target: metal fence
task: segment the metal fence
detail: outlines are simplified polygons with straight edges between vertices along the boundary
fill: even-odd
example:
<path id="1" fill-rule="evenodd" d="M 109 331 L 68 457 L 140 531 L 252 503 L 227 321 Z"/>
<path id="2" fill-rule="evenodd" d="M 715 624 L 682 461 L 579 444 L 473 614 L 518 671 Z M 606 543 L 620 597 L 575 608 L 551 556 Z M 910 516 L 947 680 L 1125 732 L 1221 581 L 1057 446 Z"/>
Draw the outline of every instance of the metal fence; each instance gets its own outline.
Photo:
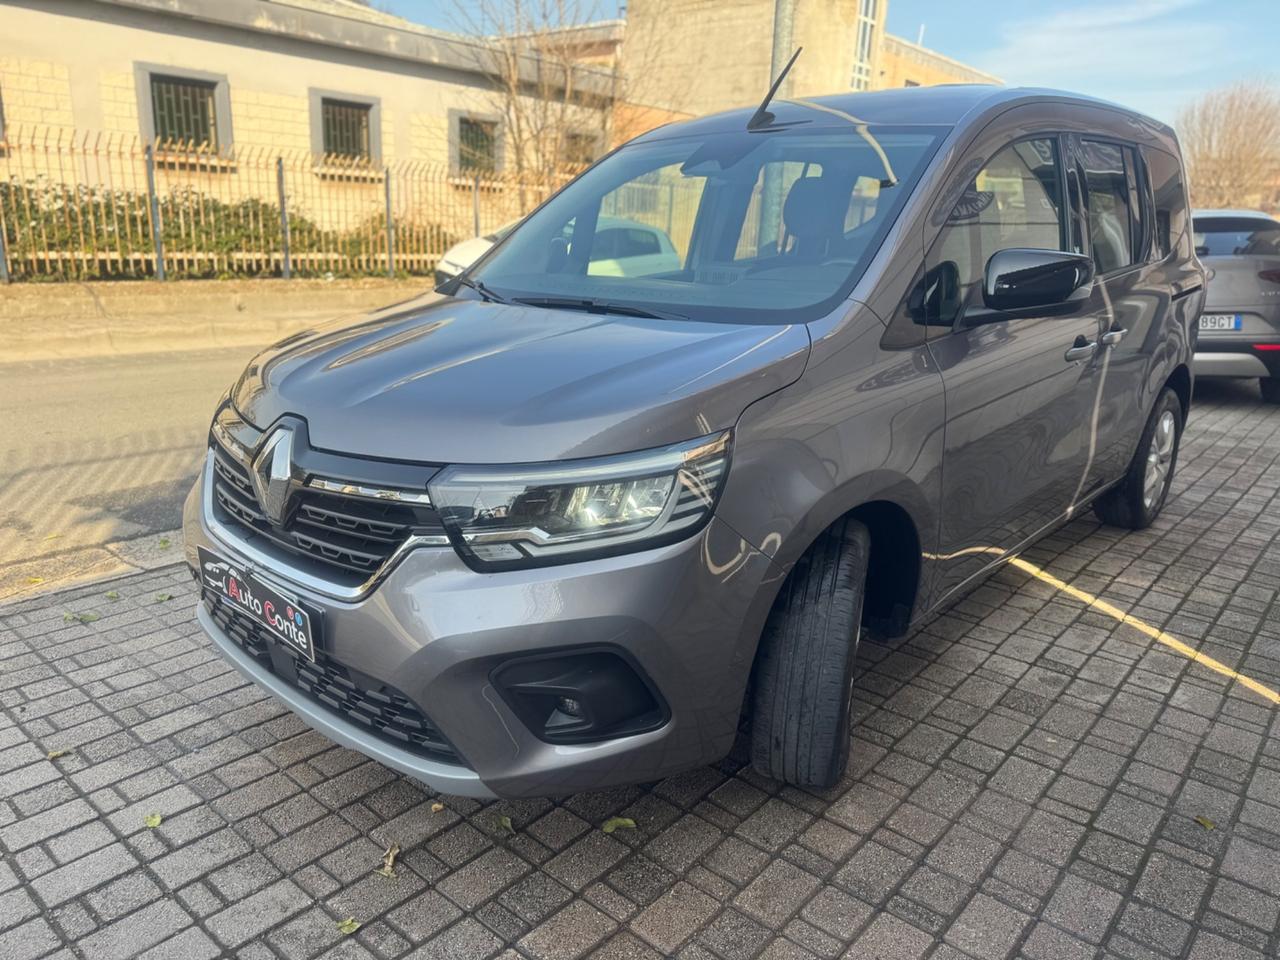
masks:
<path id="1" fill-rule="evenodd" d="M 109 279 L 395 275 L 429 274 L 444 251 L 459 239 L 481 235 L 526 213 L 572 176 L 570 170 L 549 179 L 491 172 L 462 174 L 437 164 L 407 160 L 380 167 L 346 156 L 320 156 L 241 147 L 226 155 L 200 148 L 144 144 L 134 137 L 37 128 L 10 130 L 0 145 L 0 281 Z"/>

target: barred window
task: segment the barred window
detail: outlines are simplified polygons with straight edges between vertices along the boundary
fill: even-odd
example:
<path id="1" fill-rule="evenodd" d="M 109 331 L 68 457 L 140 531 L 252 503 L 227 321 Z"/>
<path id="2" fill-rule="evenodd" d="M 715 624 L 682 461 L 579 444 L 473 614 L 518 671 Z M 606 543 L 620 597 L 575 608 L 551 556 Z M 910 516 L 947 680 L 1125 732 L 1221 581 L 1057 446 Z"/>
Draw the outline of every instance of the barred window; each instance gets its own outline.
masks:
<path id="1" fill-rule="evenodd" d="M 590 165 L 596 159 L 597 151 L 597 139 L 595 135 L 587 133 L 570 132 L 565 134 L 561 145 L 562 161 L 565 165 L 573 167 Z"/>
<path id="2" fill-rule="evenodd" d="M 459 146 L 458 157 L 460 170 L 479 173 L 495 171 L 497 167 L 498 125 L 496 121 L 486 121 L 463 117 L 459 119 L 458 126 Z"/>
<path id="3" fill-rule="evenodd" d="M 215 99 L 216 84 L 212 82 L 153 74 L 150 79 L 155 138 L 159 142 L 217 149 L 219 145 Z"/>
<path id="4" fill-rule="evenodd" d="M 323 153 L 367 159 L 371 157 L 370 142 L 370 123 L 371 105 L 325 98 L 321 104 L 321 114 L 323 137 Z"/>

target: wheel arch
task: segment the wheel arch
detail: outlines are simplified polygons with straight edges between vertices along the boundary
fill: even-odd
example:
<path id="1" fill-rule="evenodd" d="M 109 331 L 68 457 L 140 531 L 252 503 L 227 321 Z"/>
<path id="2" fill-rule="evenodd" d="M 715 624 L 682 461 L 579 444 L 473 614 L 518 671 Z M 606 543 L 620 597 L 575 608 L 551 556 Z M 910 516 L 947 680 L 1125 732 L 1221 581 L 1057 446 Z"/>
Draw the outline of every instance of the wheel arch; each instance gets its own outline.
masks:
<path id="1" fill-rule="evenodd" d="M 1164 385 L 1174 390 L 1181 404 L 1184 426 L 1189 415 L 1192 400 L 1193 380 L 1189 365 L 1181 363 L 1170 373 Z"/>

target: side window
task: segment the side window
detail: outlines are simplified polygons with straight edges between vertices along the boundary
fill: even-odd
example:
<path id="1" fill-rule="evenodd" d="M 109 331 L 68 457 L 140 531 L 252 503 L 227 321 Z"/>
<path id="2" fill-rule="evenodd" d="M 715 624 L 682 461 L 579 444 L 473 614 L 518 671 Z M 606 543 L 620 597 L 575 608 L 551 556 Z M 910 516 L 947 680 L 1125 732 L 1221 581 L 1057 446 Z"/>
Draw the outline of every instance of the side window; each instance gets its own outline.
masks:
<path id="1" fill-rule="evenodd" d="M 1000 150 L 978 171 L 951 211 L 930 256 L 924 304 L 926 324 L 950 327 L 966 308 L 981 305 L 982 280 L 988 259 L 1002 249 L 1015 248 L 1064 249 L 1064 221 L 1061 167 L 1056 137 L 1021 140 Z"/>
<path id="2" fill-rule="evenodd" d="M 1088 216 L 1091 252 L 1098 273 L 1104 275 L 1137 263 L 1142 259 L 1142 236 L 1140 206 L 1137 199 L 1135 160 L 1132 148 L 1100 141 L 1080 140 L 1080 161 L 1085 181 L 1085 199 Z"/>
<path id="3" fill-rule="evenodd" d="M 1152 233 L 1153 255 L 1154 259 L 1163 259 L 1180 248 L 1186 235 L 1188 220 L 1185 190 L 1181 166 L 1177 158 L 1161 150 L 1153 148 L 1143 148 L 1143 154 L 1147 162 L 1154 207 L 1154 220 Z"/>

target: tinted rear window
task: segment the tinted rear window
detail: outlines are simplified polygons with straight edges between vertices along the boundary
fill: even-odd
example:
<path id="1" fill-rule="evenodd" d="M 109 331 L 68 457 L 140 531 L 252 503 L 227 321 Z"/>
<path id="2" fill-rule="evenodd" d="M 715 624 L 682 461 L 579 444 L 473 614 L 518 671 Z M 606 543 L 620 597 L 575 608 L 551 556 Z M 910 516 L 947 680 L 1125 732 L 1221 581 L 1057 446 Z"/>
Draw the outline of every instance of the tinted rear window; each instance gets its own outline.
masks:
<path id="1" fill-rule="evenodd" d="M 1280 222 L 1246 217 L 1194 217 L 1194 226 L 1196 253 L 1200 256 L 1267 255 L 1280 255 Z"/>

